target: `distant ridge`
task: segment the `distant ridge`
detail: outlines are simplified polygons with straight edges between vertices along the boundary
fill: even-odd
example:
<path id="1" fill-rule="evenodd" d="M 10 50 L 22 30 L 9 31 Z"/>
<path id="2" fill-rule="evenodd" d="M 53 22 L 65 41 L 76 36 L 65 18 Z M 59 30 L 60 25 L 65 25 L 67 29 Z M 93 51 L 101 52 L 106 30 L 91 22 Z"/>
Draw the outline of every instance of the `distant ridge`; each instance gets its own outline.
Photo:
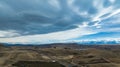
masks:
<path id="1" fill-rule="evenodd" d="M 56 44 L 62 44 L 60 45 L 64 44 L 68 45 L 66 44 L 72 44 L 85 45 L 120 45 L 120 40 L 74 40 L 76 41 L 65 42 L 61 43 L 63 42 L 59 43 L 60 42 L 56 43 L 47 43 L 43 44 L 39 43 L 33 43 L 35 44 L 31 43 L 30 44 L 26 43 L 13 43 L 15 44 L 11 43 L 0 43 L 2 44 L 10 46 L 9 45 L 15 46 L 13 45 L 19 45 L 17 46 L 22 45 L 30 45 L 28 46 L 33 45 L 43 45 Z"/>
<path id="2" fill-rule="evenodd" d="M 99 40 L 101 41 L 81 41 L 77 43 L 81 44 L 92 45 L 116 45 L 120 44 L 120 41 L 113 40 L 109 41 L 103 40 Z"/>
<path id="3" fill-rule="evenodd" d="M 120 49 L 120 45 L 119 44 L 113 45 L 115 44 L 111 45 L 107 44 L 101 45 L 96 45 L 98 44 L 94 45 L 83 44 L 75 43 L 54 43 L 50 44 L 36 44 L 38 45 L 34 44 L 5 44 L 4 45 L 10 47 L 8 46 L 13 47 L 13 46 L 20 47 L 24 47 L 26 50 L 26 47 L 30 47 L 31 49 L 31 47 L 40 48 L 58 48 L 71 49 L 89 49 L 90 48 L 103 49 L 109 50 L 114 49 Z M 2 43 L 1 47 L 3 45 L 3 44 Z"/>

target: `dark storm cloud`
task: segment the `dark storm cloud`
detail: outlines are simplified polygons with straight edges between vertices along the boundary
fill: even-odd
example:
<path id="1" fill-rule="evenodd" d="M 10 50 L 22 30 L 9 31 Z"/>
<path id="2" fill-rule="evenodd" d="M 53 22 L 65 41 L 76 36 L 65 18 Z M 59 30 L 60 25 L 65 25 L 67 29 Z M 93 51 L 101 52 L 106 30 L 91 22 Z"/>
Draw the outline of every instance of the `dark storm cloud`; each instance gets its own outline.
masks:
<path id="1" fill-rule="evenodd" d="M 81 15 L 73 10 L 77 10 L 69 6 L 69 0 L 0 0 L 0 30 L 15 30 L 21 32 L 20 34 L 43 34 L 53 32 L 61 31 L 66 30 L 73 29 L 77 27 L 77 25 L 82 24 L 84 22 L 90 22 L 91 19 L 90 15 L 94 15 L 94 14 L 98 13 L 98 9 L 94 5 L 94 0 L 81 0 L 75 1 L 71 4 L 78 7 L 81 14 L 82 13 L 86 12 L 88 13 L 87 17 L 86 15 Z M 112 3 L 108 0 L 106 0 L 102 3 L 104 7 L 107 7 L 111 5 Z M 117 3 L 118 0 L 115 2 L 116 3 Z M 115 4 L 116 5 L 118 6 L 118 4 Z M 89 23 L 92 24 L 93 26 L 93 23 Z M 28 33 L 25 33 L 26 32 Z"/>
<path id="2" fill-rule="evenodd" d="M 0 14 L 1 14 L 0 19 L 0 29 L 3 30 L 10 30 L 8 29 L 16 30 L 24 32 L 29 32 L 29 34 L 33 34 L 46 33 L 52 32 L 65 30 L 73 28 L 75 28 L 75 26 L 71 24 L 75 24 L 74 23 L 70 21 L 70 22 L 66 20 L 62 17 L 65 17 L 62 15 L 66 15 L 68 14 L 69 16 L 70 12 L 68 12 L 67 2 L 62 0 L 60 1 L 61 5 L 62 3 L 64 4 L 61 6 L 63 10 L 61 10 L 57 12 L 56 13 L 56 9 L 53 8 L 48 2 L 48 0 L 37 0 L 33 1 L 25 0 L 10 0 L 12 1 L 6 0 L 1 0 L 0 6 L 1 4 L 1 10 L 2 10 Z M 80 19 L 76 17 L 75 21 L 76 21 L 80 20 L 79 21 L 83 20 L 85 18 L 81 18 L 81 20 Z M 45 24 L 47 25 L 52 24 L 49 26 L 45 26 Z M 66 2 L 64 3 L 62 2 Z"/>

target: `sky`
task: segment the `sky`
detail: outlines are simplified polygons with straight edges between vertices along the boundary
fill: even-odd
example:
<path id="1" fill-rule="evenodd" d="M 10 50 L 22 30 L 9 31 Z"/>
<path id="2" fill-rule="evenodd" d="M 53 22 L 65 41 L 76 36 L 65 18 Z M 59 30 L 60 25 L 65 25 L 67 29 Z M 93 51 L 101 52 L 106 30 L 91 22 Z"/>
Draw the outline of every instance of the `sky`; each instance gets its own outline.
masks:
<path id="1" fill-rule="evenodd" d="M 3 43 L 12 43 L 31 44 L 39 44 L 48 43 L 67 42 L 83 41 L 88 40 L 120 40 L 120 0 L 0 0 L 0 42 Z"/>

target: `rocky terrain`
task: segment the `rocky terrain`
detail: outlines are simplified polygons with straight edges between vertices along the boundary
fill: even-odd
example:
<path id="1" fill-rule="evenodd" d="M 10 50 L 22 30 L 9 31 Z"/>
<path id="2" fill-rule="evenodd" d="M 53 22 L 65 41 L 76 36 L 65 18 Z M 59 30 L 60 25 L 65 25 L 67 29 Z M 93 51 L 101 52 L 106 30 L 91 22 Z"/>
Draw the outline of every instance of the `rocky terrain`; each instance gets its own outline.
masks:
<path id="1" fill-rule="evenodd" d="M 74 43 L 70 44 L 63 44 L 57 43 L 59 44 L 53 44 L 38 46 L 29 46 L 31 45 L 25 46 L 3 46 L 3 44 L 0 45 L 0 67 L 120 67 L 120 45 L 98 45 L 100 46 L 96 45 L 95 46 L 91 45 L 79 45 Z"/>

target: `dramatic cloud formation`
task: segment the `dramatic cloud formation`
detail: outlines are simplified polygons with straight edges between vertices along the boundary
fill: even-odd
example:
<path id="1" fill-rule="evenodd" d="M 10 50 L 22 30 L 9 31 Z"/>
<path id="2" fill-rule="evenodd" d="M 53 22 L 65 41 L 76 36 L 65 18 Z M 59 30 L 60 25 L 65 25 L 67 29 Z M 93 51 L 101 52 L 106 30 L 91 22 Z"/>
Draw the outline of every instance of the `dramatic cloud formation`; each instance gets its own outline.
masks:
<path id="1" fill-rule="evenodd" d="M 63 42 L 79 40 L 97 39 L 100 38 L 101 40 L 104 39 L 120 39 L 119 35 L 120 33 L 120 8 L 120 1 L 118 0 L 0 0 L 0 42 L 18 43 L 44 43 L 59 42 Z"/>

